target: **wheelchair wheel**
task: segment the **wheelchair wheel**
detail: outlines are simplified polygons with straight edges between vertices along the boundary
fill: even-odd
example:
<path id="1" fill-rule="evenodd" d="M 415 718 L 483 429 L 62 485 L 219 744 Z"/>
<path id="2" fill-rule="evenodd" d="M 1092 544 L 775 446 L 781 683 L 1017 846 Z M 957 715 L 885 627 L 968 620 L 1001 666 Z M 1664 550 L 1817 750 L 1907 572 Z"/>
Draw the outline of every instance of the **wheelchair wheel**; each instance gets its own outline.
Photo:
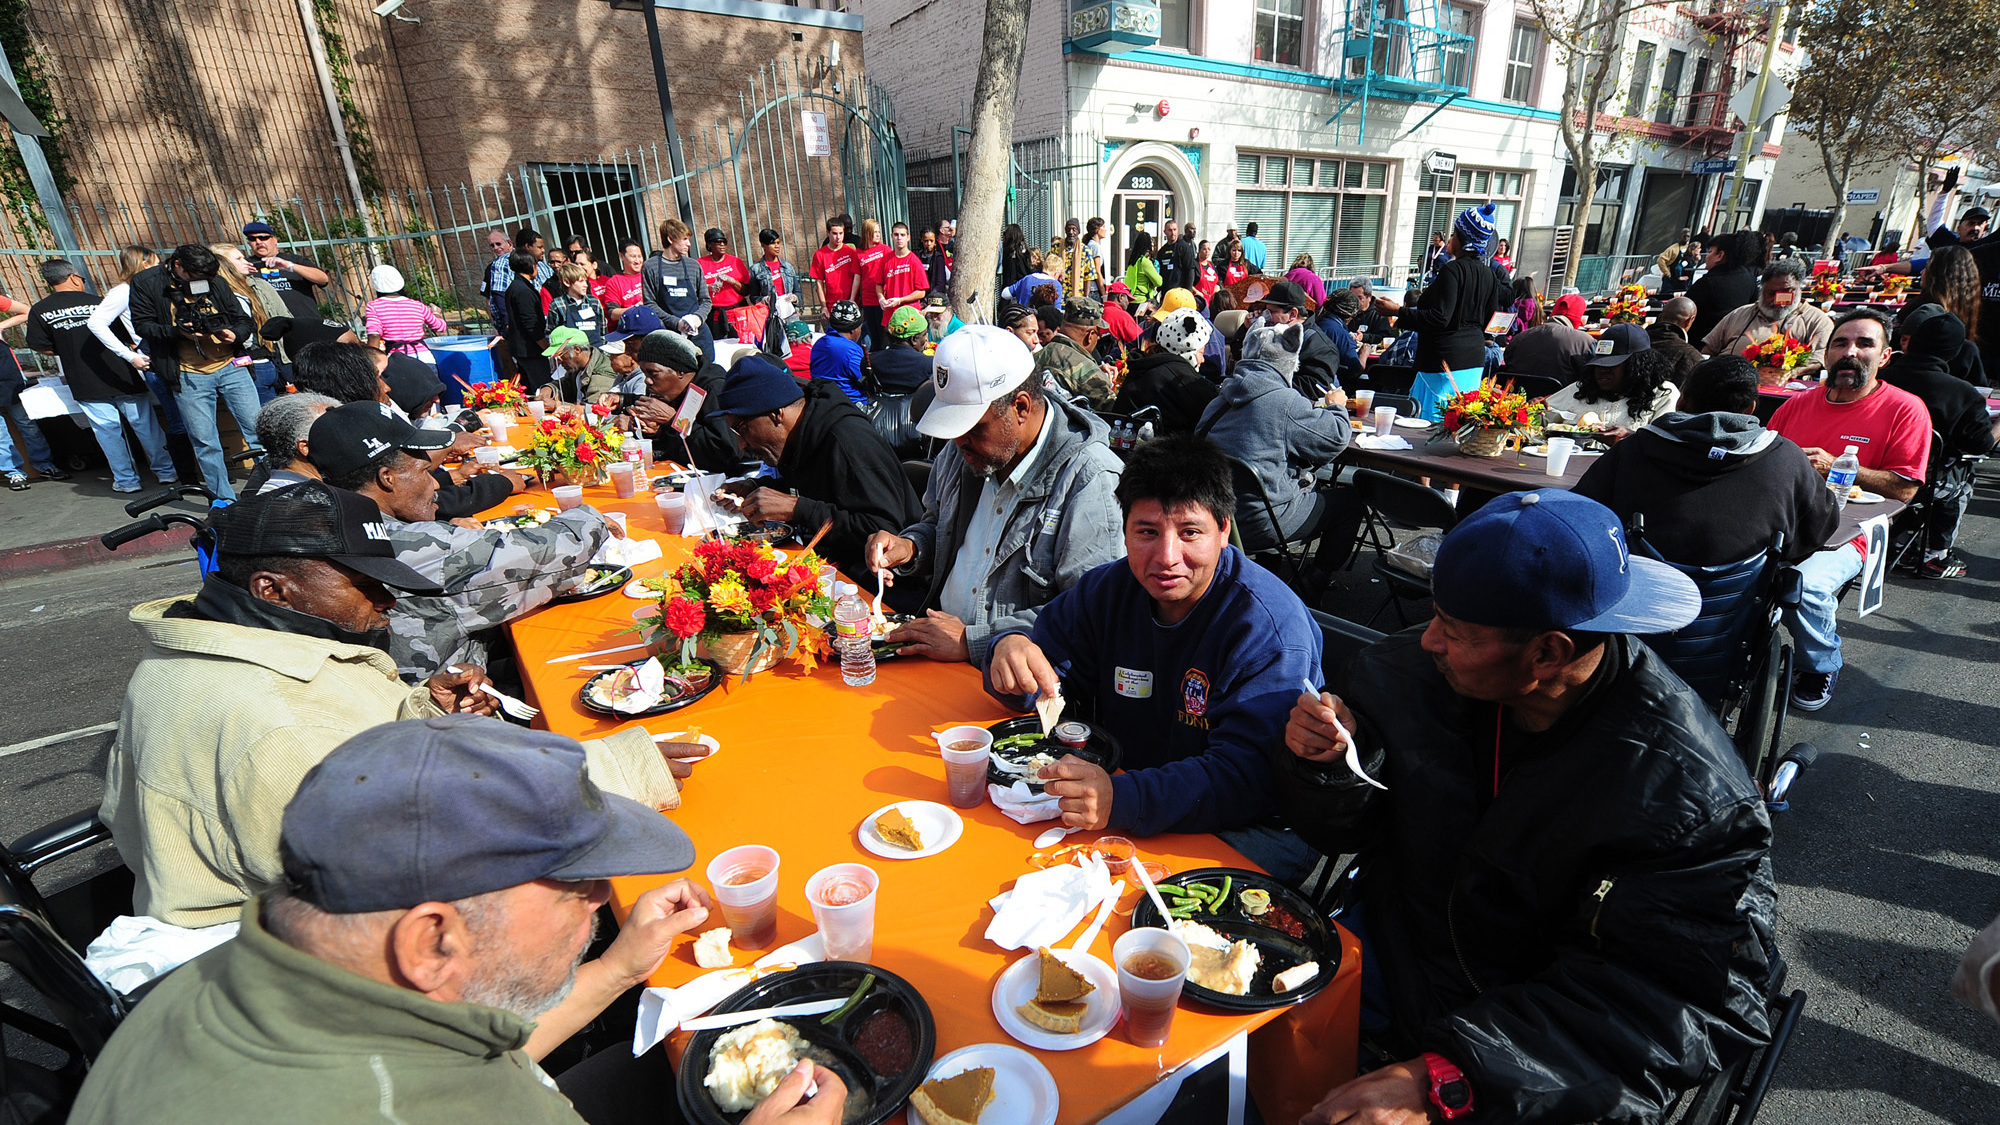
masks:
<path id="1" fill-rule="evenodd" d="M 1774 629 L 1769 634 L 1764 651 L 1756 663 L 1752 680 L 1746 692 L 1733 734 L 1735 744 L 1747 770 L 1762 790 L 1768 783 L 1767 771 L 1773 767 L 1772 750 L 1787 697 L 1788 686 L 1786 673 L 1789 663 L 1780 633 Z"/>

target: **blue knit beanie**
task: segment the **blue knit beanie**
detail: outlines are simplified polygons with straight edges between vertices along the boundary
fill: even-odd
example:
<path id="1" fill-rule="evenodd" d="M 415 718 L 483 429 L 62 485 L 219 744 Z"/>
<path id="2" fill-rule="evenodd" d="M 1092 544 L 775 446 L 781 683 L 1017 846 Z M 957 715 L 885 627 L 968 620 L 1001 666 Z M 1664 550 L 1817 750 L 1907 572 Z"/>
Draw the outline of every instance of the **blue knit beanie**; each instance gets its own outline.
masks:
<path id="1" fill-rule="evenodd" d="M 1454 220 L 1453 229 L 1466 249 L 1473 254 L 1484 256 L 1495 233 L 1495 205 L 1489 202 L 1478 207 L 1465 209 Z"/>

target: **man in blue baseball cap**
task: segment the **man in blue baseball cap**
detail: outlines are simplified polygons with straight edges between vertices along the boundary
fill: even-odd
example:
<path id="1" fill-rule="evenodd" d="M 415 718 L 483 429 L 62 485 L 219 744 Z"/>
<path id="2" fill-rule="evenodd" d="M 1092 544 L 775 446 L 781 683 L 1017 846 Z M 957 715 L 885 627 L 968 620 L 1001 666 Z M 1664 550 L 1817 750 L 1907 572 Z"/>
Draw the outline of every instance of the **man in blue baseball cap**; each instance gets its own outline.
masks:
<path id="1" fill-rule="evenodd" d="M 1306 1122 L 1344 1121 L 1369 1109 L 1382 1113 L 1527 1123 L 1656 1119 L 1677 1095 L 1769 1039 L 1765 992 L 1782 965 L 1775 948 L 1769 823 L 1760 792 L 1710 710 L 1639 638 L 1687 626 L 1701 606 L 1693 581 L 1664 564 L 1629 554 L 1617 516 L 1597 502 L 1556 489 L 1499 496 L 1447 534 L 1433 568 L 1435 620 L 1369 647 L 1350 664 L 1342 694 L 1301 695 L 1273 760 L 1279 808 L 1300 837 L 1329 855 L 1359 851 L 1362 874 L 1342 920 L 1365 942 L 1362 1029 L 1396 1061 L 1329 1092 Z"/>
<path id="2" fill-rule="evenodd" d="M 283 881 L 243 907 L 239 937 L 184 965 L 136 1007 L 99 1056 L 71 1115 L 72 1122 L 246 1123 L 270 1121 L 529 1122 L 574 1125 L 584 1120 L 565 1096 L 597 1098 L 589 1083 L 548 1082 L 536 1062 L 656 970 L 677 937 L 706 923 L 711 900 L 700 886 L 681 878 L 638 896 L 616 940 L 595 961 L 582 961 L 613 877 L 679 872 L 696 858 L 689 838 L 658 810 L 598 789 L 586 771 L 584 746 L 567 737 L 459 714 L 378 725 L 348 739 L 305 775 L 282 820 Z M 760 1123 L 797 1108 L 786 1125 L 835 1125 L 846 1095 L 840 1079 L 822 1067 L 789 1076 L 752 1116 Z"/>
<path id="3" fill-rule="evenodd" d="M 847 574 L 865 573 L 864 545 L 876 531 L 897 532 L 918 520 L 922 504 L 889 443 L 876 430 L 873 423 L 832 383 L 816 378 L 803 385 L 782 365 L 758 352 L 737 360 L 717 399 L 715 410 L 725 416 L 741 448 L 776 468 L 777 479 L 757 478 L 731 485 L 717 493 L 718 500 L 735 505 L 749 520 L 791 523 L 807 538 L 829 520 L 832 525 L 818 550 Z"/>

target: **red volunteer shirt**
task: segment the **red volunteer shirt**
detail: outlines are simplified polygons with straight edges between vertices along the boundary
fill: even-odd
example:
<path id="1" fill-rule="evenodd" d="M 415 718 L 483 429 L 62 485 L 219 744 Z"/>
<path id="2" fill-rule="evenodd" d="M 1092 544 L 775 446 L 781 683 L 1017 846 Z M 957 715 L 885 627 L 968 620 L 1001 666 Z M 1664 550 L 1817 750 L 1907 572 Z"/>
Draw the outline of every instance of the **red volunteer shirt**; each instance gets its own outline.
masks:
<path id="1" fill-rule="evenodd" d="M 606 293 L 599 298 L 608 307 L 614 305 L 621 308 L 629 308 L 643 303 L 643 286 L 641 274 L 615 274 L 603 279 L 606 285 Z"/>
<path id="2" fill-rule="evenodd" d="M 749 270 L 741 258 L 726 253 L 719 261 L 709 257 L 700 258 L 700 264 L 705 282 L 709 290 L 711 303 L 714 308 L 731 308 L 742 302 L 741 285 L 749 279 Z"/>
<path id="3" fill-rule="evenodd" d="M 879 307 L 880 303 L 874 293 L 871 279 L 879 267 L 881 259 L 889 254 L 888 244 L 878 244 L 866 249 L 857 249 L 855 252 L 863 282 L 860 304 L 867 307 Z"/>
<path id="4" fill-rule="evenodd" d="M 1890 472 L 1907 480 L 1920 482 L 1925 479 L 1931 432 L 1930 416 L 1921 399 L 1888 383 L 1878 383 L 1874 391 L 1862 399 L 1847 403 L 1831 403 L 1822 389 L 1802 392 L 1785 401 L 1775 413 L 1767 427 L 1803 448 L 1821 448 L 1838 457 L 1847 445 L 1855 445 L 1860 468 Z M 1856 547 L 1864 549 L 1865 539 L 1856 538 Z"/>
<path id="5" fill-rule="evenodd" d="M 872 298 L 876 286 L 881 286 L 883 296 L 891 300 L 927 292 L 929 279 L 926 265 L 919 256 L 912 252 L 898 257 L 893 254 L 884 254 L 876 261 L 870 274 L 864 282 L 864 287 Z"/>
<path id="6" fill-rule="evenodd" d="M 815 252 L 810 266 L 809 277 L 822 283 L 826 291 L 825 301 L 829 304 L 837 301 L 853 299 L 853 285 L 860 272 L 857 253 L 853 247 L 844 244 L 830 249 L 824 246 Z"/>

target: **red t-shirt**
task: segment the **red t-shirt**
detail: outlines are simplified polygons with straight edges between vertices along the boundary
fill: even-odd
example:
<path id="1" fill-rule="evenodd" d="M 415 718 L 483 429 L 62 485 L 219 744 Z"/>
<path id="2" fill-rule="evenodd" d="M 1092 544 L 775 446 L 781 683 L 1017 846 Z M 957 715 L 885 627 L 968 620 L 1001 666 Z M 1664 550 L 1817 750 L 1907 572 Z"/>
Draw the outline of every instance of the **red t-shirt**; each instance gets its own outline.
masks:
<path id="1" fill-rule="evenodd" d="M 1855 445 L 1860 468 L 1890 472 L 1910 481 L 1925 480 L 1932 425 L 1927 408 L 1918 397 L 1886 383 L 1878 383 L 1876 391 L 1850 404 L 1829 402 L 1823 390 L 1809 390 L 1787 399 L 1775 413 L 1767 427 L 1803 448 L 1821 448 L 1838 457 L 1847 445 Z M 1865 535 L 1852 540 L 1856 548 L 1866 553 Z"/>
<path id="2" fill-rule="evenodd" d="M 872 298 L 876 285 L 882 286 L 884 296 L 893 299 L 926 292 L 929 284 L 928 271 L 923 259 L 911 251 L 899 257 L 887 252 L 874 262 L 872 271 L 864 280 L 864 289 Z"/>
<path id="3" fill-rule="evenodd" d="M 784 295 L 786 291 L 783 275 L 783 271 L 780 267 L 780 262 L 772 261 L 769 268 L 771 296 L 775 297 Z"/>
<path id="4" fill-rule="evenodd" d="M 854 282 L 860 271 L 855 249 L 843 244 L 834 248 L 821 247 L 814 253 L 808 276 L 822 283 L 826 291 L 825 301 L 830 304 L 837 301 L 852 299 Z"/>
<path id="5" fill-rule="evenodd" d="M 588 279 L 588 291 L 589 295 L 599 300 L 601 304 L 610 304 L 609 297 L 610 287 L 608 278 L 601 276 Z"/>
<path id="6" fill-rule="evenodd" d="M 889 254 L 888 244 L 878 244 L 866 249 L 857 249 L 855 253 L 862 278 L 862 294 L 859 304 L 868 307 L 879 307 L 880 303 L 874 294 L 871 280 L 879 266 L 880 260 Z"/>
<path id="7" fill-rule="evenodd" d="M 608 307 L 630 308 L 643 303 L 643 286 L 641 274 L 616 274 L 602 279 L 606 285 L 606 291 L 599 299 Z"/>
<path id="8" fill-rule="evenodd" d="M 741 259 L 733 255 L 725 254 L 719 261 L 709 257 L 699 259 L 705 283 L 709 289 L 711 305 L 716 308 L 731 308 L 742 302 L 741 285 L 749 279 L 749 270 Z"/>

